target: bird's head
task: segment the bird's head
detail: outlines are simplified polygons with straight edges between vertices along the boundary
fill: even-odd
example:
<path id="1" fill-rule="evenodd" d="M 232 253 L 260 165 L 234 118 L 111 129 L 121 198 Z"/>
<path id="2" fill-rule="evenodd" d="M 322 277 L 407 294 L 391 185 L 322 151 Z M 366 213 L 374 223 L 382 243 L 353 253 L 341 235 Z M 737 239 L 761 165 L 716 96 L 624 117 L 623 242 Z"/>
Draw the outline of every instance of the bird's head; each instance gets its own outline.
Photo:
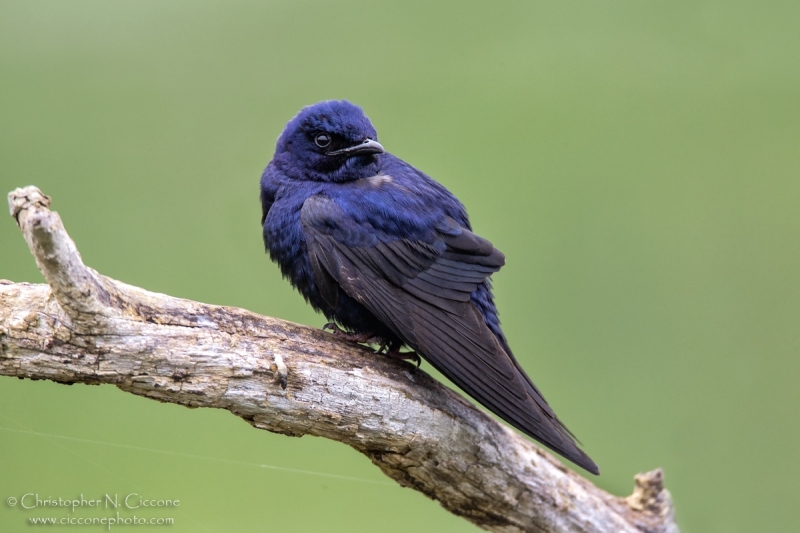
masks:
<path id="1" fill-rule="evenodd" d="M 276 146 L 275 161 L 280 164 L 282 169 L 300 179 L 320 181 L 344 181 L 374 175 L 378 156 L 385 151 L 377 141 L 377 133 L 361 108 L 345 100 L 331 100 L 321 102 L 304 108 L 288 123 L 278 140 Z"/>

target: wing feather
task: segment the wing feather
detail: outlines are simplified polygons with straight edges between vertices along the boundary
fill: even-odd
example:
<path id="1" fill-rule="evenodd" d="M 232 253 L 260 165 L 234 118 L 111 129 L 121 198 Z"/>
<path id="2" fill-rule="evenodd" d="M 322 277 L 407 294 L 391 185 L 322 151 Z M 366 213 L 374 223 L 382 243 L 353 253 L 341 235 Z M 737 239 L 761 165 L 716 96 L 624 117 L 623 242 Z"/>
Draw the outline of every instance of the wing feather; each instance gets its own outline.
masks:
<path id="1" fill-rule="evenodd" d="M 489 328 L 480 312 L 471 301 L 471 296 L 488 277 L 503 266 L 505 257 L 486 240 L 446 217 L 436 226 L 412 239 L 389 235 L 347 215 L 334 200 L 323 196 L 315 196 L 306 200 L 301 212 L 301 218 L 315 278 L 326 301 L 334 302 L 339 289 L 360 303 L 400 338 L 458 386 L 493 412 L 517 428 L 591 472 L 598 473 L 597 466 L 575 443 L 538 390 L 519 365 L 502 337 L 496 336 Z"/>

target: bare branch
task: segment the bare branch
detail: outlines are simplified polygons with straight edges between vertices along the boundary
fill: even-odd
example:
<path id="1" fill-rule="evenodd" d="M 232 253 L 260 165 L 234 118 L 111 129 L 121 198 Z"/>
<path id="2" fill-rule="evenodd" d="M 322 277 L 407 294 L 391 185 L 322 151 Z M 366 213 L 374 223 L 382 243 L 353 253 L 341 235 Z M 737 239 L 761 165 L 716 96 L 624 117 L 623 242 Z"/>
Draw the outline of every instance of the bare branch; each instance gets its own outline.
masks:
<path id="1" fill-rule="evenodd" d="M 229 307 L 214 306 L 153 293 L 107 278 L 86 267 L 57 214 L 49 210 L 50 199 L 33 186 L 9 193 L 9 205 L 49 285 L 0 282 L 0 374 L 65 383 L 113 384 L 124 391 L 183 406 L 225 408 L 257 428 L 295 436 L 308 434 L 340 441 L 365 454 L 389 477 L 438 501 L 448 510 L 487 530 L 509 532 L 629 532 L 676 533 L 672 503 L 660 470 L 637 476 L 635 493 L 627 498 L 617 498 L 597 488 L 520 435 L 502 425 L 423 372 L 336 339 L 322 331 Z"/>

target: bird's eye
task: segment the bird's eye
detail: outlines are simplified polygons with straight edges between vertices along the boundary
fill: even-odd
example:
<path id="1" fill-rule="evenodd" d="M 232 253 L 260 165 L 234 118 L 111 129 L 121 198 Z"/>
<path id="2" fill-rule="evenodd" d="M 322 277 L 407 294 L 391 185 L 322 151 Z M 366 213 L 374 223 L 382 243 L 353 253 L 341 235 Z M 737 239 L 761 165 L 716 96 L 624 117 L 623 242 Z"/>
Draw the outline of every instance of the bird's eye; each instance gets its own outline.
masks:
<path id="1" fill-rule="evenodd" d="M 319 147 L 324 148 L 331 144 L 331 139 L 330 135 L 323 133 L 316 135 L 314 140 L 315 144 Z"/>

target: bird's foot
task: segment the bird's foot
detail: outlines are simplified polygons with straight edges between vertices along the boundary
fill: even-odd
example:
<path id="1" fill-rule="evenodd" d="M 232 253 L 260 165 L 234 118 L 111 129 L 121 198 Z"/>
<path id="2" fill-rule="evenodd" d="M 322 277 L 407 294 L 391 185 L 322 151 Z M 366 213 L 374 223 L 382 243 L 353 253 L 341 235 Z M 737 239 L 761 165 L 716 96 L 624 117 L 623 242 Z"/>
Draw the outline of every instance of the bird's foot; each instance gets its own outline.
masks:
<path id="1" fill-rule="evenodd" d="M 375 353 L 387 356 L 393 359 L 412 362 L 418 369 L 421 364 L 421 360 L 418 354 L 414 351 L 408 352 L 401 352 L 399 348 L 403 345 L 397 341 L 384 338 L 380 336 L 369 333 L 352 333 L 344 330 L 333 322 L 329 322 L 322 327 L 323 331 L 330 331 L 336 338 L 350 342 L 372 344 L 378 345 Z"/>
<path id="2" fill-rule="evenodd" d="M 395 347 L 397 348 L 392 348 L 385 351 L 385 355 L 391 358 L 403 361 L 407 361 L 411 362 L 415 364 L 417 369 L 421 366 L 421 359 L 417 353 L 413 351 L 407 352 L 401 352 L 399 347 Z"/>
<path id="3" fill-rule="evenodd" d="M 329 322 L 322 327 L 323 331 L 330 331 L 336 338 L 350 342 L 361 343 L 377 343 L 383 340 L 372 334 L 366 333 L 351 333 L 344 330 L 336 324 L 332 322 Z"/>

